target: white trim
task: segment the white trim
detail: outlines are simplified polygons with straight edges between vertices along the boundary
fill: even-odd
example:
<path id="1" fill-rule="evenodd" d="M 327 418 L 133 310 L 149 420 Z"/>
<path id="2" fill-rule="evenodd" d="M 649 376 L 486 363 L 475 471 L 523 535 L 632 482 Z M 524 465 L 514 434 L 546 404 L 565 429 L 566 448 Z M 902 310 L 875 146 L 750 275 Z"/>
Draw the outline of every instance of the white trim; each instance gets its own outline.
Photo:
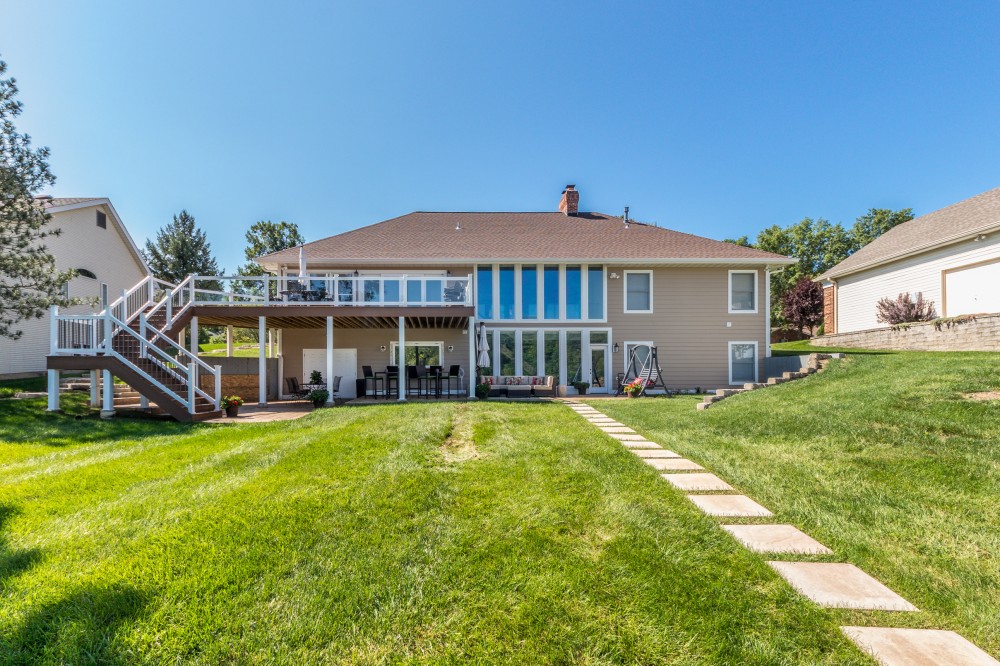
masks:
<path id="1" fill-rule="evenodd" d="M 514 265 L 514 319 L 519 318 L 523 316 L 522 307 L 522 265 Z"/>
<path id="2" fill-rule="evenodd" d="M 765 270 L 765 311 L 766 315 L 765 320 L 765 357 L 769 359 L 772 355 L 771 350 L 771 296 L 770 267 Z"/>
<path id="3" fill-rule="evenodd" d="M 392 257 L 374 258 L 332 258 L 324 257 L 308 258 L 309 264 L 327 264 L 361 266 L 369 265 L 378 266 L 411 266 L 422 265 L 453 266 L 484 265 L 496 262 L 508 264 L 567 263 L 571 264 L 585 263 L 640 266 L 687 265 L 700 265 L 715 266 L 734 265 L 785 266 L 798 263 L 797 259 L 779 256 L 764 258 L 747 257 L 743 258 L 716 258 L 706 257 L 684 258 L 629 258 L 609 256 L 591 256 L 587 257 L 566 257 L 541 259 L 536 257 L 444 258 L 429 258 L 425 257 L 413 258 Z M 297 267 L 297 258 L 295 261 L 258 263 L 268 271 L 278 271 L 282 266 Z"/>
<path id="4" fill-rule="evenodd" d="M 654 310 L 654 301 L 653 296 L 654 292 L 654 288 L 653 284 L 654 280 L 652 270 L 623 270 L 623 310 L 624 314 L 651 314 Z M 647 274 L 649 277 L 649 309 L 641 310 L 630 310 L 628 307 L 628 276 L 631 274 Z"/>
<path id="5" fill-rule="evenodd" d="M 759 298 L 760 294 L 759 279 L 759 271 L 756 269 L 732 269 L 728 271 L 728 297 L 727 308 L 729 314 L 758 314 Z M 754 291 L 753 296 L 754 309 L 740 310 L 732 309 L 732 298 L 733 294 L 732 285 L 732 278 L 734 274 L 750 274 L 754 275 L 753 286 Z"/>
<path id="6" fill-rule="evenodd" d="M 758 383 L 759 363 L 759 347 L 757 341 L 729 341 L 727 349 L 728 351 L 728 363 L 729 373 L 728 375 L 729 385 L 743 384 L 748 382 L 733 382 L 732 365 L 733 355 L 732 353 L 734 345 L 752 345 L 754 348 L 754 376 L 753 383 Z"/>

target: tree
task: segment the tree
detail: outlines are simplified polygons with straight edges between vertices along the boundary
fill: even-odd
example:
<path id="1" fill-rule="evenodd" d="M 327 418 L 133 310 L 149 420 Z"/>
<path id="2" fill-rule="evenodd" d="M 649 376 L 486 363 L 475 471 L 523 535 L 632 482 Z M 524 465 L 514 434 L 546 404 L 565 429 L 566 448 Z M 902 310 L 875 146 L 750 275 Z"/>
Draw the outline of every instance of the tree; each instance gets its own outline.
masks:
<path id="1" fill-rule="evenodd" d="M 913 219 L 914 217 L 912 209 L 908 208 L 893 211 L 889 209 L 881 209 L 871 208 L 865 215 L 858 217 L 851 230 L 852 249 L 851 253 L 863 247 L 887 231 L 898 225 Z"/>
<path id="2" fill-rule="evenodd" d="M 58 271 L 53 257 L 44 243 L 45 239 L 59 235 L 60 230 L 48 227 L 52 217 L 34 197 L 43 187 L 54 185 L 55 179 L 47 162 L 50 152 L 47 147 L 32 148 L 30 135 L 18 133 L 13 120 L 22 113 L 22 104 L 17 98 L 18 89 L 14 78 L 2 78 L 7 71 L 7 64 L 0 59 L 0 336 L 16 339 L 23 335 L 18 325 L 22 320 L 41 318 L 51 305 L 65 305 L 69 302 L 63 295 L 63 288 L 73 276 L 73 271 Z"/>
<path id="3" fill-rule="evenodd" d="M 153 273 L 157 278 L 177 285 L 190 274 L 203 275 L 217 275 L 221 272 L 217 263 L 211 252 L 210 244 L 207 240 L 205 232 L 196 227 L 194 218 L 186 210 L 182 210 L 179 215 L 175 215 L 172 222 L 159 230 L 155 242 L 147 239 L 143 253 Z M 218 284 L 199 283 L 199 287 L 210 289 L 220 289 Z"/>
<path id="4" fill-rule="evenodd" d="M 823 292 L 821 286 L 809 277 L 801 277 L 797 283 L 781 297 L 782 317 L 799 331 L 807 329 L 811 337 L 814 329 L 823 319 Z"/>
<path id="5" fill-rule="evenodd" d="M 238 275 L 255 276 L 265 275 L 266 271 L 254 259 L 261 256 L 297 246 L 306 242 L 296 224 L 283 221 L 276 223 L 261 220 L 253 224 L 245 235 L 247 245 L 244 252 L 247 263 L 237 269 Z M 262 294 L 261 284 L 254 281 L 241 281 L 234 283 L 234 289 L 240 293 L 255 294 Z"/>

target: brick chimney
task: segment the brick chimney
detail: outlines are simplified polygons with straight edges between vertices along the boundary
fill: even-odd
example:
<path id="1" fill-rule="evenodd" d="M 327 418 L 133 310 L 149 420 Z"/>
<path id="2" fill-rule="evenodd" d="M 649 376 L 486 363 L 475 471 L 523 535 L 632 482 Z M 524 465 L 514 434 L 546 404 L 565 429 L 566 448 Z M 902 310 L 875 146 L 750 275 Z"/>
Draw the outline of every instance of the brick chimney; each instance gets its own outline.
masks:
<path id="1" fill-rule="evenodd" d="M 579 192 L 575 190 L 575 185 L 571 184 L 565 186 L 560 202 L 558 210 L 568 216 L 574 216 L 578 214 L 579 204 Z"/>

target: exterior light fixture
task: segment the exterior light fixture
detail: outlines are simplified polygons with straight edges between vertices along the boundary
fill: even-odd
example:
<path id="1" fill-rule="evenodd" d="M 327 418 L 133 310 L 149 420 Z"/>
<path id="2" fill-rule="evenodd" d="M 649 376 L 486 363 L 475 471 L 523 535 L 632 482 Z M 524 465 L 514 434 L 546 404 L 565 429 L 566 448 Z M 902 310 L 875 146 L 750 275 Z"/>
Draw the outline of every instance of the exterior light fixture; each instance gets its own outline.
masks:
<path id="1" fill-rule="evenodd" d="M 385 352 L 387 349 L 386 345 L 381 345 L 380 347 L 380 351 Z"/>
<path id="2" fill-rule="evenodd" d="M 620 347 L 619 343 L 615 342 L 613 346 L 613 352 L 617 354 L 618 353 L 620 352 Z"/>
<path id="3" fill-rule="evenodd" d="M 609 274 L 610 279 L 619 279 L 620 276 L 619 275 L 617 272 L 613 272 Z"/>
<path id="4" fill-rule="evenodd" d="M 976 242 L 980 242 L 986 240 L 987 236 L 984 234 L 979 234 L 975 239 Z"/>
<path id="5" fill-rule="evenodd" d="M 447 349 L 449 352 L 453 352 L 454 350 L 454 345 L 448 345 Z"/>
<path id="6" fill-rule="evenodd" d="M 357 269 L 356 269 L 353 274 L 353 275 L 356 279 L 359 275 L 359 273 Z"/>

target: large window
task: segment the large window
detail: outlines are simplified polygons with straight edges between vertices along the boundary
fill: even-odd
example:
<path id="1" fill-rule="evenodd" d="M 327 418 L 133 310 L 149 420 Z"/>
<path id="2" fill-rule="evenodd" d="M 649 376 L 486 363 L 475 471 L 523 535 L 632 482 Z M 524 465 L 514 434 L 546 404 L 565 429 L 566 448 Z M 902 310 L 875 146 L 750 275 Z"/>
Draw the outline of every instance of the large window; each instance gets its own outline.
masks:
<path id="1" fill-rule="evenodd" d="M 515 270 L 513 265 L 504 265 L 499 267 L 499 319 L 515 319 Z"/>
<path id="2" fill-rule="evenodd" d="M 590 266 L 588 269 L 587 281 L 588 279 L 588 303 L 587 318 L 592 319 L 599 320 L 604 318 L 604 290 L 603 267 L 597 266 Z"/>
<path id="3" fill-rule="evenodd" d="M 566 318 L 572 320 L 581 318 L 582 314 L 582 289 L 581 266 L 566 266 L 565 270 L 566 290 Z"/>
<path id="4" fill-rule="evenodd" d="M 499 358 L 499 375 L 504 376 L 512 376 L 516 374 L 515 363 L 515 357 L 516 337 L 514 331 L 500 331 L 498 348 Z"/>
<path id="5" fill-rule="evenodd" d="M 624 271 L 625 304 L 624 311 L 628 313 L 649 313 L 653 311 L 652 304 L 652 271 Z"/>
<path id="6" fill-rule="evenodd" d="M 729 272 L 729 313 L 757 313 L 757 297 L 756 293 L 757 271 L 753 270 L 734 270 Z"/>
<path id="7" fill-rule="evenodd" d="M 544 269 L 544 319 L 559 319 L 559 299 L 560 295 L 559 280 L 559 267 L 546 265 Z"/>
<path id="8" fill-rule="evenodd" d="M 521 273 L 522 309 L 521 317 L 524 319 L 537 319 L 537 271 L 535 266 L 522 266 Z"/>
<path id="9" fill-rule="evenodd" d="M 480 266 L 477 270 L 477 281 L 476 285 L 478 294 L 477 315 L 480 319 L 493 319 L 493 290 L 492 267 L 488 266 Z"/>
<path id="10" fill-rule="evenodd" d="M 544 374 L 554 376 L 558 379 L 560 374 L 559 367 L 559 333 L 556 331 L 546 331 L 544 334 Z"/>
<path id="11" fill-rule="evenodd" d="M 417 366 L 418 365 L 424 366 L 439 365 L 443 364 L 443 342 L 423 342 L 416 341 L 405 343 L 405 365 Z M 390 343 L 390 364 L 396 364 L 398 360 L 398 342 L 394 341 Z"/>
<path id="12" fill-rule="evenodd" d="M 741 384 L 757 381 L 757 342 L 729 342 L 729 348 L 730 384 Z"/>
<path id="13" fill-rule="evenodd" d="M 582 331 L 567 331 L 566 335 L 567 377 L 570 384 L 580 381 L 587 381 L 583 378 L 582 357 Z"/>
<path id="14" fill-rule="evenodd" d="M 536 331 L 530 330 L 522 331 L 522 343 L 521 347 L 522 353 L 522 375 L 527 376 L 533 376 L 542 374 L 538 372 L 538 340 Z"/>

